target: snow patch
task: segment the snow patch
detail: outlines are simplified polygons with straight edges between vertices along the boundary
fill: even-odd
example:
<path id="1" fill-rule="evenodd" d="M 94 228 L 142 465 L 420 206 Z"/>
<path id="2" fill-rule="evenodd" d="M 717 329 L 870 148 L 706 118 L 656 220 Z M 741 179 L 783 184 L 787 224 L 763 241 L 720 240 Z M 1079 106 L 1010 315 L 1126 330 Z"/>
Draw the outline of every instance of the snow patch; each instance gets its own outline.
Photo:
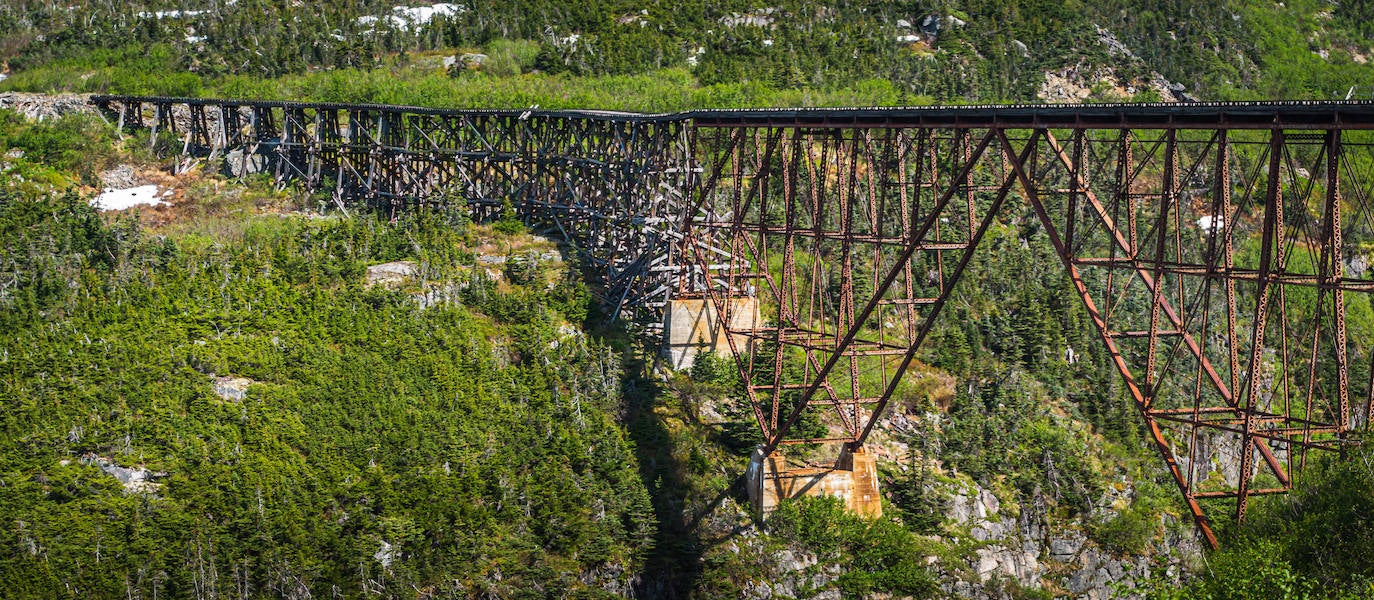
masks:
<path id="1" fill-rule="evenodd" d="M 141 205 L 150 205 L 154 206 L 168 204 L 158 196 L 170 195 L 171 190 L 159 195 L 158 186 L 149 184 L 125 189 L 107 189 L 102 193 L 91 199 L 91 205 L 101 210 L 109 211 L 122 210 Z"/>
<path id="2" fill-rule="evenodd" d="M 408 30 L 413 26 L 420 26 L 428 24 L 435 16 L 456 16 L 467 12 L 467 8 L 463 5 L 446 3 L 433 4 L 435 5 L 414 7 L 400 6 L 394 7 L 391 15 L 379 17 L 370 15 L 357 18 L 358 25 L 374 25 L 380 21 L 389 21 L 396 29 Z"/>
<path id="3" fill-rule="evenodd" d="M 1224 220 L 1224 216 L 1204 215 L 1197 220 L 1197 224 L 1200 229 L 1209 232 L 1219 230 L 1225 227 Z"/>
<path id="4" fill-rule="evenodd" d="M 392 11 L 415 23 L 420 24 L 428 23 L 436 16 L 455 16 L 466 12 L 466 8 L 461 5 L 442 3 L 430 6 L 412 7 L 397 7 Z"/>
<path id="5" fill-rule="evenodd" d="M 169 18 L 181 18 L 194 17 L 205 13 L 208 11 L 198 10 L 167 10 L 169 11 L 140 12 L 136 15 L 140 18 L 154 18 L 158 19 Z"/>

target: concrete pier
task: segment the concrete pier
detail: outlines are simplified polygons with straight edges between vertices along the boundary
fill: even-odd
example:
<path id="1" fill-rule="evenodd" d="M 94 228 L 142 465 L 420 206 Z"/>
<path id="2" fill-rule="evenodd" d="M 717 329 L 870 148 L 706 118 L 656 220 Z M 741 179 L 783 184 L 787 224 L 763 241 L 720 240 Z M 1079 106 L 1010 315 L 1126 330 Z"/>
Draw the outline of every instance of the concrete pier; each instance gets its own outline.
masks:
<path id="1" fill-rule="evenodd" d="M 748 492 L 752 505 L 766 518 L 782 500 L 810 496 L 818 497 L 829 496 L 841 498 L 850 512 L 872 518 L 881 516 L 882 512 L 875 457 L 861 448 L 843 451 L 832 468 L 802 467 L 789 467 L 780 450 L 764 456 L 761 448 L 755 450 L 746 474 Z"/>
<path id="2" fill-rule="evenodd" d="M 672 368 L 679 370 L 690 369 L 700 351 L 713 352 L 720 356 L 730 356 L 730 345 L 725 328 L 721 327 L 721 319 L 714 304 L 708 299 L 678 299 L 668 302 L 665 310 L 664 335 L 664 352 Z M 759 306 L 756 297 L 738 297 L 727 300 L 726 312 L 730 322 L 730 328 L 737 331 L 755 328 L 759 322 Z M 747 336 L 735 335 L 735 343 L 742 351 L 749 340 Z"/>

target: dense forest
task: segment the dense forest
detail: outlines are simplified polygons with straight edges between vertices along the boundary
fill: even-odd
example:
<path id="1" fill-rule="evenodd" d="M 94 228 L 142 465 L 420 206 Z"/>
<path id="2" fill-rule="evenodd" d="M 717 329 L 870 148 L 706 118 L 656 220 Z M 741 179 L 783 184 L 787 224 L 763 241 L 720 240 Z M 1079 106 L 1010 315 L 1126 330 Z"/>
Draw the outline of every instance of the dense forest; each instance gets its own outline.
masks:
<path id="1" fill-rule="evenodd" d="M 1248 524 L 1223 527 L 1223 550 L 1204 554 L 1111 366 L 1094 352 L 1069 361 L 1063 348 L 1092 349 L 1097 342 L 1044 235 L 1014 218 L 995 224 L 878 435 L 885 517 L 867 521 L 821 499 L 787 503 L 764 527 L 748 509 L 740 477 L 758 435 L 728 362 L 707 356 L 688 373 L 662 368 L 653 340 L 626 322 L 609 323 L 575 257 L 514 218 L 477 224 L 458 206 L 401 213 L 333 212 L 331 203 L 258 175 L 231 181 L 207 168 L 173 176 L 140 136 L 125 138 L 93 113 L 37 121 L 0 109 L 0 535 L 0 595 L 8 598 L 497 597 L 1047 597 L 1136 594 L 1154 598 L 1374 598 L 1374 447 L 1316 459 L 1294 494 L 1257 500 Z M 936 1 L 839 3 L 625 2 L 458 4 L 354 2 L 19 0 L 0 4 L 0 91 L 158 94 L 378 102 L 461 107 L 566 107 L 661 111 L 699 107 L 1371 97 L 1374 10 L 1365 2 Z M 120 168 L 175 191 L 171 207 L 102 214 L 88 200 Z M 1034 575 L 983 570 L 1029 543 Z M 377 279 L 373 267 L 408 264 L 400 282 Z"/>
<path id="2" fill-rule="evenodd" d="M 1365 2 L 1227 0 L 1211 3 L 1142 1 L 1056 2 L 1047 0 L 867 2 L 822 6 L 796 1 L 763 6 L 742 2 L 521 2 L 409 5 L 388 1 L 310 4 L 241 0 L 115 2 L 88 0 L 65 3 L 19 0 L 0 7 L 0 56 L 10 77 L 0 87 L 16 90 L 369 101 L 444 106 L 587 107 L 659 111 L 686 108 L 773 105 L 869 105 L 1085 99 L 1135 100 L 1371 97 L 1370 10 Z M 1056 89 L 1066 82 L 1074 91 L 1064 98 Z"/>
<path id="3" fill-rule="evenodd" d="M 2 329 L 5 460 L 0 505 L 6 517 L 0 583 L 7 597 L 48 597 L 59 589 L 74 597 L 195 596 L 244 590 L 287 597 L 333 589 L 347 595 L 416 589 L 486 591 L 500 595 L 539 587 L 556 596 L 628 577 L 639 570 L 654 537 L 654 515 L 624 432 L 617 425 L 621 367 L 617 353 L 578 334 L 560 333 L 559 324 L 587 310 L 578 281 L 561 281 L 550 290 L 498 292 L 478 279 L 463 288 L 457 301 L 421 309 L 407 292 L 361 285 L 362 266 L 371 261 L 413 256 L 431 281 L 448 281 L 460 270 L 462 225 L 432 214 L 394 225 L 374 220 L 265 218 L 214 235 L 148 236 L 129 220 L 106 223 L 78 197 L 19 202 L 7 195 L 0 204 L 6 280 Z M 231 378 L 251 383 L 247 393 L 215 394 Z M 106 475 L 124 468 L 126 482 Z"/>

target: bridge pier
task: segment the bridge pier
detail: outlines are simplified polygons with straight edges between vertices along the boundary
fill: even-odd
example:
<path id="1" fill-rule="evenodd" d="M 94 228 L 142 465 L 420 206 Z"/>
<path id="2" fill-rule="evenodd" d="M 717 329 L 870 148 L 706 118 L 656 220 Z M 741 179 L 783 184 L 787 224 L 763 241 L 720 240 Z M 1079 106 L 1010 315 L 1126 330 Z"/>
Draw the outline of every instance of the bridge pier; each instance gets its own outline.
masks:
<path id="1" fill-rule="evenodd" d="M 722 319 L 713 303 L 708 299 L 676 299 L 668 302 L 664 311 L 664 353 L 672 368 L 679 370 L 691 369 L 699 352 L 708 351 L 723 357 L 731 356 L 729 333 L 721 325 Z M 758 299 L 753 297 L 736 297 L 726 300 L 726 315 L 729 320 L 729 329 L 737 332 L 756 328 L 760 320 Z M 748 342 L 748 336 L 737 333 L 733 335 L 735 344 L 742 352 Z"/>
<path id="2" fill-rule="evenodd" d="M 850 512 L 872 518 L 880 517 L 882 512 L 875 458 L 861 447 L 853 449 L 846 447 L 832 467 L 789 467 L 781 451 L 777 450 L 765 457 L 762 447 L 755 450 L 746 473 L 746 485 L 752 507 L 766 519 L 782 500 L 804 497 L 835 497 L 841 499 Z"/>

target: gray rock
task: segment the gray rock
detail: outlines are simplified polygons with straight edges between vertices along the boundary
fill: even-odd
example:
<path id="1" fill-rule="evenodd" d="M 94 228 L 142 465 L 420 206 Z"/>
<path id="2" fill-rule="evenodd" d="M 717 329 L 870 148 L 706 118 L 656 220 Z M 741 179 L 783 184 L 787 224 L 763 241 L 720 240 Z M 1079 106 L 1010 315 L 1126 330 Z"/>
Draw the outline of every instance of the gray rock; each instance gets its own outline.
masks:
<path id="1" fill-rule="evenodd" d="M 223 399 L 236 402 L 242 401 L 246 396 L 246 392 L 249 386 L 256 382 L 246 378 L 225 376 L 216 378 L 213 383 L 214 392 Z"/>
<path id="2" fill-rule="evenodd" d="M 928 15 L 920 22 L 919 29 L 922 34 L 928 36 L 933 37 L 938 35 L 940 28 L 940 19 L 933 15 Z"/>
<path id="3" fill-rule="evenodd" d="M 978 516 L 984 518 L 996 515 L 1000 509 L 1000 502 L 994 494 L 988 490 L 978 487 L 978 498 L 979 502 L 978 511 Z"/>
<path id="4" fill-rule="evenodd" d="M 418 276 L 418 269 L 414 262 L 407 261 L 395 261 L 367 267 L 365 280 L 367 286 L 380 285 L 386 287 L 396 287 Z"/>
<path id="5" fill-rule="evenodd" d="M 374 554 L 374 559 L 381 563 L 384 568 L 389 568 L 393 563 L 395 556 L 393 545 L 382 539 L 379 549 Z"/>
<path id="6" fill-rule="evenodd" d="M 152 477 L 163 477 L 166 473 L 153 473 L 144 468 L 120 466 L 111 459 L 91 454 L 81 456 L 81 462 L 86 465 L 95 466 L 104 472 L 120 481 L 127 493 L 154 493 L 162 485 L 151 481 Z"/>
<path id="7" fill-rule="evenodd" d="M 232 177 L 241 177 L 266 171 L 268 164 L 267 157 L 261 154 L 247 154 L 242 150 L 229 150 L 225 155 L 224 164 L 224 175 Z"/>
<path id="8" fill-rule="evenodd" d="M 1073 559 L 1083 545 L 1084 540 L 1082 539 L 1081 534 L 1071 533 L 1069 536 L 1060 538 L 1051 538 L 1049 548 L 1049 555 L 1050 559 L 1062 562 L 1067 562 Z"/>
<path id="9" fill-rule="evenodd" d="M 950 500 L 945 512 L 946 519 L 959 524 L 967 523 L 973 515 L 973 509 L 971 500 L 968 495 L 961 493 L 951 495 Z"/>
<path id="10" fill-rule="evenodd" d="M 103 187 L 107 188 L 124 189 L 135 187 L 144 183 L 144 182 L 138 179 L 132 167 L 126 164 L 122 164 L 114 168 L 103 172 L 98 175 Z"/>
<path id="11" fill-rule="evenodd" d="M 1347 264 L 1349 268 L 1351 277 L 1363 277 L 1365 273 L 1369 268 L 1369 261 L 1367 257 L 1363 255 L 1357 254 L 1351 256 L 1348 260 Z"/>
<path id="12" fill-rule="evenodd" d="M 89 95 L 67 94 L 43 94 L 16 92 L 0 93 L 0 109 L 9 109 L 24 115 L 27 119 L 41 121 L 58 117 L 72 113 L 95 113 L 95 107 L 88 102 Z"/>

